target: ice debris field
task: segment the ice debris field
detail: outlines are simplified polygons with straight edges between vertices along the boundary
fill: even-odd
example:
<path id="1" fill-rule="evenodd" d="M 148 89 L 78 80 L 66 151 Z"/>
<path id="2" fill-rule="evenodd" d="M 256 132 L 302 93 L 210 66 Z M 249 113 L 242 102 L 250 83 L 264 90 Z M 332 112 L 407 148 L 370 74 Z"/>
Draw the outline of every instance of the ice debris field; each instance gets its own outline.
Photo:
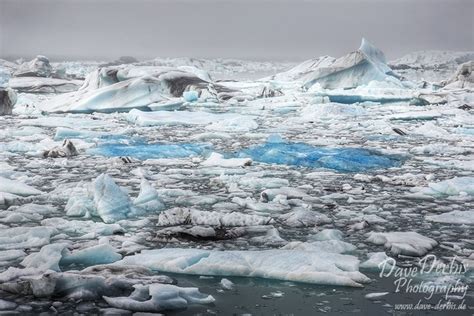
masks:
<path id="1" fill-rule="evenodd" d="M 392 296 L 394 285 L 379 275 L 382 263 L 394 258 L 399 265 L 414 266 L 425 254 L 435 255 L 443 264 L 455 260 L 467 268 L 460 282 L 472 286 L 474 259 L 474 53 L 417 52 L 387 63 L 383 52 L 364 39 L 359 49 L 338 58 L 323 56 L 299 64 L 232 60 L 162 59 L 108 63 L 94 62 L 51 62 L 42 55 L 28 62 L 0 60 L 0 310 L 15 313 L 65 312 L 72 310 L 87 314 L 124 314 L 136 312 L 243 313 L 273 313 L 260 300 L 285 302 L 286 297 L 297 303 L 280 305 L 281 311 L 298 305 L 326 312 L 354 312 L 365 308 L 367 299 L 384 303 L 372 306 L 374 313 L 391 312 L 399 296 Z M 420 275 L 434 284 L 455 282 L 438 274 Z M 472 290 L 464 299 L 472 304 Z"/>

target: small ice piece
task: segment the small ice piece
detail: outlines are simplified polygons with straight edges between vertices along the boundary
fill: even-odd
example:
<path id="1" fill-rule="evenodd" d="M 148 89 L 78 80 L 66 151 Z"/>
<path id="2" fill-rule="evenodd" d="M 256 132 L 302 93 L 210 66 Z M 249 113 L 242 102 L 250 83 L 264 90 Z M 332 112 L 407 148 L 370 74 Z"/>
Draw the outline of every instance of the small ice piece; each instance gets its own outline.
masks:
<path id="1" fill-rule="evenodd" d="M 329 217 L 324 214 L 314 211 L 302 209 L 296 210 L 279 216 L 278 219 L 283 224 L 287 226 L 294 227 L 308 227 L 331 223 L 333 221 Z"/>
<path id="2" fill-rule="evenodd" d="M 279 249 L 275 250 L 243 251 L 221 251 L 193 249 L 163 248 L 154 250 L 143 251 L 139 254 L 125 257 L 113 265 L 139 265 L 163 272 L 197 275 L 228 276 L 257 277 L 287 281 L 301 282 L 317 284 L 362 287 L 362 284 L 370 281 L 370 279 L 358 271 L 359 261 L 355 256 L 337 254 L 335 253 Z"/>
<path id="3" fill-rule="evenodd" d="M 0 250 L 19 249 L 25 249 L 29 248 L 40 247 L 44 245 L 49 244 L 51 235 L 57 231 L 52 227 L 48 227 L 38 226 L 36 227 L 17 227 L 4 229 L 0 229 Z"/>
<path id="4" fill-rule="evenodd" d="M 389 294 L 389 292 L 375 292 L 373 293 L 369 293 L 365 295 L 365 298 L 369 299 L 374 300 L 378 299 Z"/>
<path id="5" fill-rule="evenodd" d="M 49 59 L 45 56 L 39 55 L 30 61 L 25 63 L 21 64 L 15 72 L 13 76 L 20 77 L 49 77 L 52 72 L 52 67 L 50 64 Z"/>
<path id="6" fill-rule="evenodd" d="M 103 264 L 107 264 L 115 262 L 123 258 L 122 257 L 115 248 L 108 244 L 100 244 L 95 246 L 71 252 L 65 251 L 62 255 L 61 261 L 58 263 L 65 266 L 73 264 L 83 266 L 91 266 Z"/>
<path id="7" fill-rule="evenodd" d="M 62 257 L 64 249 L 69 245 L 65 243 L 55 243 L 57 244 L 44 245 L 38 253 L 33 253 L 27 256 L 20 264 L 26 268 L 30 268 L 37 269 L 41 271 L 51 270 L 56 271 L 60 271 L 59 263 Z"/>
<path id="8" fill-rule="evenodd" d="M 187 224 L 194 225 L 224 226 L 228 226 L 232 227 L 237 226 L 245 226 L 268 225 L 272 220 L 270 217 L 240 213 L 238 212 L 224 213 L 216 211 L 202 211 L 194 209 L 182 208 L 174 208 L 164 211 L 159 214 L 157 226 L 171 226 Z"/>
<path id="9" fill-rule="evenodd" d="M 313 251 L 317 252 L 319 251 L 331 253 L 347 253 L 355 251 L 357 248 L 353 245 L 349 243 L 339 240 L 322 240 L 324 241 L 305 242 L 301 242 L 297 241 L 291 242 L 284 246 L 282 249 L 292 249 L 306 251 Z"/>
<path id="10" fill-rule="evenodd" d="M 226 290 L 233 290 L 234 288 L 234 283 L 231 281 L 225 278 L 222 278 L 220 282 L 221 287 Z"/>
<path id="11" fill-rule="evenodd" d="M 13 107 L 14 107 L 17 101 L 17 96 L 16 91 L 10 88 L 1 88 L 0 86 L 0 116 L 5 115 L 11 115 L 13 111 Z"/>
<path id="12" fill-rule="evenodd" d="M 206 160 L 201 163 L 202 166 L 217 166 L 221 167 L 228 168 L 242 167 L 251 165 L 252 161 L 252 159 L 248 158 L 233 158 L 225 159 L 224 156 L 218 153 L 213 152 Z"/>
<path id="13" fill-rule="evenodd" d="M 424 194 L 440 197 L 447 196 L 454 196 L 459 195 L 464 192 L 464 193 L 469 195 L 474 196 L 474 177 L 457 177 L 439 182 L 429 183 L 428 188 L 422 188 L 418 191 Z"/>
<path id="14" fill-rule="evenodd" d="M 207 130 L 225 132 L 248 132 L 257 129 L 259 125 L 256 121 L 246 116 L 242 116 L 238 117 L 225 118 L 221 120 L 212 123 L 206 127 Z"/>
<path id="15" fill-rule="evenodd" d="M 391 268 L 392 266 L 390 263 L 392 262 L 390 257 L 387 256 L 385 252 L 377 252 L 373 253 L 367 253 L 368 259 L 360 264 L 360 268 L 362 269 L 375 270 L 379 270 L 383 269 L 385 263 L 388 266 L 385 268 Z"/>
<path id="16" fill-rule="evenodd" d="M 367 240 L 372 243 L 378 245 L 383 245 L 394 255 L 422 256 L 426 254 L 438 244 L 435 240 L 421 235 L 415 232 L 388 232 L 384 233 L 378 232 L 372 232 L 367 234 Z"/>
<path id="17" fill-rule="evenodd" d="M 121 188 L 117 185 L 111 177 L 105 174 L 101 174 L 93 183 L 94 193 L 93 192 L 95 207 L 96 205 L 97 213 L 105 223 L 111 223 L 127 218 L 127 216 L 131 211 L 131 201 L 127 194 L 123 192 Z"/>
<path id="18" fill-rule="evenodd" d="M 34 188 L 19 181 L 13 180 L 6 178 L 0 176 L 0 192 L 8 193 L 20 196 L 24 196 L 24 197 L 32 195 L 38 195 L 44 193 Z"/>
<path id="19" fill-rule="evenodd" d="M 426 220 L 434 222 L 452 224 L 459 224 L 474 225 L 474 210 L 467 210 L 465 211 L 456 210 L 448 212 L 442 214 L 425 216 Z"/>
<path id="20" fill-rule="evenodd" d="M 0 311 L 14 310 L 18 305 L 14 302 L 9 301 L 1 299 L 0 300 Z"/>
<path id="21" fill-rule="evenodd" d="M 148 285 L 134 285 L 135 291 L 128 297 L 113 297 L 103 296 L 104 300 L 110 305 L 116 308 L 124 309 L 136 312 L 158 312 L 168 310 L 181 309 L 185 308 L 190 304 L 209 304 L 214 302 L 215 300 L 213 296 L 204 294 L 199 292 L 198 288 L 182 288 L 174 285 L 164 284 L 152 284 Z"/>
<path id="22" fill-rule="evenodd" d="M 198 91 L 190 90 L 192 91 L 184 91 L 183 93 L 183 97 L 185 101 L 189 102 L 193 102 L 198 100 L 199 99 L 199 95 Z"/>
<path id="23" fill-rule="evenodd" d="M 155 188 L 151 186 L 151 185 L 146 179 L 142 179 L 140 188 L 140 192 L 137 198 L 132 202 L 138 209 L 142 210 L 146 213 L 151 212 L 158 212 L 163 211 L 165 207 Z"/>
<path id="24" fill-rule="evenodd" d="M 309 239 L 313 241 L 317 241 L 334 240 L 342 240 L 343 238 L 343 234 L 340 230 L 334 229 L 325 229 L 310 237 Z"/>

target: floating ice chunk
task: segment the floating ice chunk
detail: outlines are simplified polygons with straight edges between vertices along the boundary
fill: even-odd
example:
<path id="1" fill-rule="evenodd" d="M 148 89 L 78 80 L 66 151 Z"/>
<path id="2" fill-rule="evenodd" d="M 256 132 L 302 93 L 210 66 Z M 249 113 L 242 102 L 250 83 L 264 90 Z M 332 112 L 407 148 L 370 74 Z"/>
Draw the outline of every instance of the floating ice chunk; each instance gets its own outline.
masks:
<path id="1" fill-rule="evenodd" d="M 44 245 L 38 253 L 33 253 L 26 257 L 20 264 L 26 268 L 30 268 L 37 269 L 41 271 L 51 270 L 56 271 L 61 271 L 59 265 L 62 255 L 68 244 L 64 243 L 55 243 L 57 244 Z"/>
<path id="2" fill-rule="evenodd" d="M 356 51 L 332 61 L 329 65 L 325 64 L 313 70 L 310 75 L 306 75 L 304 87 L 309 88 L 317 83 L 322 87 L 326 89 L 347 88 L 353 88 L 374 81 L 390 81 L 397 85 L 401 85 L 399 80 L 387 64 L 383 52 L 378 49 L 363 38 L 360 48 Z"/>
<path id="3" fill-rule="evenodd" d="M 9 301 L 1 299 L 0 300 L 0 311 L 4 311 L 13 310 L 19 305 L 14 302 Z"/>
<path id="4" fill-rule="evenodd" d="M 362 269 L 375 270 L 380 270 L 384 268 L 387 269 L 392 267 L 390 263 L 391 263 L 391 258 L 387 256 L 385 252 L 377 252 L 373 253 L 367 253 L 368 259 L 360 264 L 360 268 Z"/>
<path id="5" fill-rule="evenodd" d="M 369 299 L 374 300 L 378 299 L 389 294 L 389 292 L 375 292 L 373 293 L 369 293 L 365 295 L 365 298 Z"/>
<path id="6" fill-rule="evenodd" d="M 15 77 L 10 80 L 10 87 L 20 92 L 29 93 L 58 93 L 56 94 L 66 93 L 77 90 L 81 86 L 82 82 L 78 80 L 72 80 L 55 78 L 35 77 Z M 35 103 L 33 106 L 37 105 Z"/>
<path id="7" fill-rule="evenodd" d="M 8 86 L 11 75 L 9 71 L 6 69 L 2 67 L 0 67 L 0 89 L 7 88 Z"/>
<path id="8" fill-rule="evenodd" d="M 334 240 L 342 240 L 343 238 L 343 234 L 340 230 L 334 229 L 325 229 L 310 237 L 309 239 L 313 241 L 317 241 Z"/>
<path id="9" fill-rule="evenodd" d="M 281 249 L 289 249 L 305 251 L 323 252 L 332 253 L 346 253 L 355 251 L 357 248 L 353 245 L 349 243 L 339 240 L 322 240 L 324 241 L 304 242 L 298 242 L 300 241 L 290 242 Z"/>
<path id="10" fill-rule="evenodd" d="M 160 213 L 158 219 L 157 226 L 171 226 L 187 224 L 194 225 L 225 226 L 245 226 L 266 225 L 272 222 L 271 218 L 264 216 L 246 214 L 237 212 L 227 213 L 223 213 L 216 211 L 202 211 L 194 209 L 180 208 L 173 208 Z"/>
<path id="11" fill-rule="evenodd" d="M 164 210 L 165 207 L 155 188 L 151 186 L 151 185 L 146 179 L 142 179 L 140 188 L 140 192 L 137 198 L 132 202 L 135 206 L 146 213 L 151 212 L 158 212 Z"/>
<path id="12" fill-rule="evenodd" d="M 28 185 L 27 185 L 22 182 L 16 180 L 12 180 L 0 176 L 0 192 L 3 192 L 26 197 L 26 196 L 43 194 L 43 192 Z"/>
<path id="13" fill-rule="evenodd" d="M 323 252 L 313 252 L 293 250 L 234 251 L 214 251 L 194 249 L 187 249 L 166 248 L 156 250 L 144 251 L 140 254 L 126 257 L 114 264 L 139 265 L 165 272 L 201 275 L 228 276 L 258 277 L 270 279 L 320 284 L 361 287 L 362 283 L 366 283 L 371 280 L 358 271 L 359 260 L 354 256 Z"/>
<path id="14" fill-rule="evenodd" d="M 0 251 L 0 265 L 4 265 L 2 263 L 6 262 L 20 259 L 26 256 L 26 254 L 23 250 L 19 250 L 13 249 L 14 250 L 10 250 Z"/>
<path id="15" fill-rule="evenodd" d="M 197 91 L 191 90 L 193 91 L 187 91 L 183 92 L 183 98 L 188 102 L 193 102 L 198 100 L 199 98 L 199 93 Z"/>
<path id="16" fill-rule="evenodd" d="M 377 245 L 384 245 L 393 255 L 422 256 L 426 254 L 438 244 L 435 240 L 421 235 L 415 232 L 388 232 L 386 233 L 372 232 L 368 234 L 368 241 Z"/>
<path id="17" fill-rule="evenodd" d="M 234 283 L 231 281 L 225 278 L 222 278 L 220 282 L 221 287 L 226 290 L 233 290 L 234 288 Z"/>
<path id="18" fill-rule="evenodd" d="M 93 194 L 93 198 L 97 213 L 105 223 L 112 223 L 122 219 L 125 219 L 130 212 L 131 214 L 131 201 L 127 194 L 123 192 L 121 188 L 117 185 L 111 177 L 105 174 L 101 174 L 93 183 L 94 190 Z"/>
<path id="19" fill-rule="evenodd" d="M 308 105 L 301 109 L 299 117 L 293 118 L 288 121 L 293 122 L 309 122 L 327 120 L 339 120 L 343 117 L 360 116 L 366 115 L 367 111 L 363 107 L 355 105 L 347 105 L 335 103 L 330 103 L 328 104 L 314 104 Z"/>
<path id="20" fill-rule="evenodd" d="M 260 196 L 261 200 L 265 202 L 272 201 L 278 196 L 285 196 L 289 199 L 301 199 L 309 196 L 308 195 L 305 191 L 297 188 L 287 187 L 279 187 L 281 188 L 267 189 L 261 192 Z"/>
<path id="21" fill-rule="evenodd" d="M 286 239 L 281 238 L 278 229 L 274 228 L 270 228 L 265 234 L 266 235 L 253 237 L 250 240 L 251 243 L 267 245 L 275 246 L 279 245 L 283 245 L 287 243 Z"/>
<path id="22" fill-rule="evenodd" d="M 106 223 L 111 223 L 128 218 L 134 217 L 152 211 L 158 211 L 163 209 L 163 204 L 154 188 L 150 186 L 148 182 L 142 182 L 141 190 L 139 195 L 133 204 L 130 198 L 114 181 L 111 177 L 105 174 L 102 174 L 90 184 L 83 185 L 79 184 L 76 188 L 73 196 L 70 197 L 65 207 L 66 213 L 70 216 L 80 216 L 85 217 L 98 216 Z"/>
<path id="23" fill-rule="evenodd" d="M 144 112 L 133 108 L 129 113 L 125 114 L 125 118 L 130 122 L 140 126 L 178 125 L 206 125 L 228 119 L 234 119 L 244 121 L 251 120 L 251 117 L 232 113 L 215 113 L 196 111 L 193 112 L 189 111 L 164 111 Z"/>
<path id="24" fill-rule="evenodd" d="M 51 235 L 55 232 L 55 229 L 51 227 L 14 227 L 16 228 L 0 229 L 0 250 L 17 249 L 24 249 L 29 248 L 40 247 L 44 245 L 49 244 Z"/>
<path id="25" fill-rule="evenodd" d="M 458 68 L 456 72 L 446 83 L 445 89 L 450 89 L 463 88 L 474 89 L 474 61 L 472 60 L 465 63 L 461 64 Z"/>
<path id="26" fill-rule="evenodd" d="M 255 146 L 242 150 L 239 154 L 240 157 L 249 157 L 256 161 L 267 163 L 271 163 L 292 165 L 315 168 L 326 168 L 344 172 L 354 172 L 378 168 L 389 168 L 400 164 L 400 159 L 392 156 L 384 155 L 375 151 L 359 148 L 333 148 L 317 147 L 302 143 L 284 143 L 266 142 L 265 144 Z"/>
<path id="27" fill-rule="evenodd" d="M 126 231 L 118 224 L 105 224 L 101 222 L 85 221 L 86 220 L 76 221 L 78 220 L 69 221 L 63 218 L 54 217 L 52 218 L 48 218 L 41 221 L 41 225 L 50 227 L 54 227 L 62 232 L 72 236 L 82 235 L 86 234 L 91 233 L 98 236 L 107 236 L 117 234 L 122 234 Z"/>
<path id="28" fill-rule="evenodd" d="M 238 117 L 226 118 L 221 120 L 213 122 L 205 128 L 208 130 L 226 132 L 248 132 L 257 129 L 259 125 L 256 121 L 249 117 L 243 116 Z"/>
<path id="29" fill-rule="evenodd" d="M 210 295 L 203 294 L 196 288 L 182 288 L 174 285 L 164 284 L 151 284 L 149 285 L 135 285 L 135 291 L 128 297 L 113 297 L 103 296 L 104 300 L 110 305 L 117 308 L 140 312 L 156 312 L 168 310 L 181 309 L 185 308 L 190 304 L 210 304 L 216 300 Z"/>
<path id="30" fill-rule="evenodd" d="M 294 227 L 309 227 L 314 226 L 331 223 L 333 221 L 329 217 L 324 214 L 314 211 L 302 209 L 299 209 L 279 216 L 278 219 L 283 224 L 287 226 Z"/>
<path id="31" fill-rule="evenodd" d="M 115 262 L 122 259 L 122 255 L 118 254 L 115 248 L 108 244 L 100 244 L 95 246 L 71 252 L 65 251 L 62 255 L 61 261 L 58 263 L 65 266 L 74 264 L 81 266 L 91 266 L 103 264 L 107 264 Z"/>
<path id="32" fill-rule="evenodd" d="M 437 215 L 433 215 L 425 216 L 426 220 L 434 222 L 452 224 L 461 224 L 474 225 L 474 212 L 473 210 L 469 210 L 463 211 L 455 210 L 449 212 Z"/>
<path id="33" fill-rule="evenodd" d="M 224 156 L 218 153 L 213 152 L 209 157 L 209 158 L 202 162 L 201 165 L 204 166 L 217 166 L 227 168 L 231 168 L 249 166 L 252 162 L 253 161 L 249 158 L 233 158 L 225 159 Z"/>
<path id="34" fill-rule="evenodd" d="M 11 115 L 13 111 L 13 107 L 14 107 L 17 101 L 17 95 L 15 91 L 13 89 L 9 88 L 1 88 L 0 86 L 0 116 L 5 115 Z"/>
<path id="35" fill-rule="evenodd" d="M 455 177 L 455 178 L 433 183 L 429 183 L 428 188 L 417 188 L 418 191 L 424 194 L 440 197 L 447 196 L 453 196 L 462 194 L 462 193 L 474 196 L 474 177 Z"/>
<path id="36" fill-rule="evenodd" d="M 52 66 L 51 66 L 48 58 L 39 54 L 38 56 L 29 62 L 25 62 L 18 67 L 17 71 L 15 71 L 14 76 L 21 77 L 50 77 L 52 70 Z"/>
<path id="37" fill-rule="evenodd" d="M 212 149 L 212 146 L 208 144 L 196 144 L 184 143 L 168 144 L 164 143 L 144 144 L 137 143 L 132 145 L 120 144 L 106 144 L 100 145 L 87 151 L 88 154 L 94 154 L 112 157 L 118 157 L 125 156 L 145 160 L 143 159 L 176 158 L 183 158 L 204 155 Z"/>
<path id="38" fill-rule="evenodd" d="M 432 120 L 443 117 L 441 112 L 434 110 L 415 110 L 417 111 L 412 111 L 393 114 L 388 116 L 389 119 L 398 121 L 399 120 L 403 121 L 422 120 Z M 431 124 L 427 126 L 431 127 L 433 125 Z"/>

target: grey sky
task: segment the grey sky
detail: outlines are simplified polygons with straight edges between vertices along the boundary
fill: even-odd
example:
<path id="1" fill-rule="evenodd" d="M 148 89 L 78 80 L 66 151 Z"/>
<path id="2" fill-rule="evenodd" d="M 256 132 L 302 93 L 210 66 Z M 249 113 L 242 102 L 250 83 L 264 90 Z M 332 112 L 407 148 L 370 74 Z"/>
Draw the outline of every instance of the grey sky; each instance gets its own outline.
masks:
<path id="1" fill-rule="evenodd" d="M 395 58 L 412 51 L 429 49 L 448 50 L 474 50 L 474 0 L 294 0 L 219 0 L 117 0 L 0 0 L 0 57 L 30 57 L 37 54 L 43 54 L 53 59 L 112 59 L 126 54 L 140 58 L 189 56 L 187 57 L 231 57 L 257 59 L 297 60 L 324 55 L 338 56 L 358 48 L 361 37 L 365 37 L 384 51 L 389 58 Z"/>

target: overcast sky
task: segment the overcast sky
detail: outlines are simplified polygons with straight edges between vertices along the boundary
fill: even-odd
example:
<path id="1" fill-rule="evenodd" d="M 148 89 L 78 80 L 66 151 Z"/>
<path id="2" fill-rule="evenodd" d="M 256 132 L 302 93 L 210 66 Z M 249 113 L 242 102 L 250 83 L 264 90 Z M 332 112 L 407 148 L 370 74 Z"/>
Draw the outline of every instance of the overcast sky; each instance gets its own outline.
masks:
<path id="1" fill-rule="evenodd" d="M 112 59 L 124 55 L 131 55 L 140 59 L 158 57 L 232 57 L 254 59 L 300 60 L 323 55 L 338 56 L 358 48 L 361 37 L 365 37 L 385 52 L 390 60 L 412 51 L 432 49 L 465 51 L 474 49 L 474 0 L 266 0 L 101 0 L 0 0 L 0 57 L 30 57 L 41 53 L 53 59 Z"/>

